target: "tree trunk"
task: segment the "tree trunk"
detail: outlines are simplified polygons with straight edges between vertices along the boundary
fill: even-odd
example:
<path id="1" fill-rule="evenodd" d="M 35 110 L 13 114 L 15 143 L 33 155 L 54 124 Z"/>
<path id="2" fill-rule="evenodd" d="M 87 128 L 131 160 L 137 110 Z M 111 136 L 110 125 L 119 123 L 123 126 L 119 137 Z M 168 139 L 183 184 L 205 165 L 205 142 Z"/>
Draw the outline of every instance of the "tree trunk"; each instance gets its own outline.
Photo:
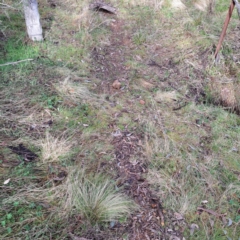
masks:
<path id="1" fill-rule="evenodd" d="M 23 0 L 23 4 L 24 8 L 25 19 L 27 30 L 28 35 L 31 40 L 36 41 L 43 41 L 42 28 L 40 21 L 40 16 L 38 10 L 38 4 L 37 0 Z"/>

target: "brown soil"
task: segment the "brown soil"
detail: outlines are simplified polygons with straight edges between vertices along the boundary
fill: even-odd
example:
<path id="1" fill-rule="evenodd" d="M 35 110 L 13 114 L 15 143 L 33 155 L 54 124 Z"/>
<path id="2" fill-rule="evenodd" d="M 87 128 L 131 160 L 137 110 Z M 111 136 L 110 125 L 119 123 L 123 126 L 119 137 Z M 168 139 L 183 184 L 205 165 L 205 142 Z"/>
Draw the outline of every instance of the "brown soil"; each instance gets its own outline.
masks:
<path id="1" fill-rule="evenodd" d="M 126 66 L 125 67 L 126 55 L 127 49 L 131 43 L 130 37 L 124 33 L 124 22 L 120 20 L 116 19 L 110 24 L 110 29 L 112 33 L 110 39 L 110 44 L 106 46 L 100 47 L 95 47 L 92 52 L 93 69 L 92 72 L 96 77 L 96 78 L 101 79 L 101 83 L 98 87 L 98 91 L 104 93 L 112 93 L 113 91 L 112 87 L 112 83 L 117 80 L 121 83 L 121 82 L 125 82 L 128 78 L 128 70 Z"/>
<path id="2" fill-rule="evenodd" d="M 126 193 L 134 199 L 135 203 L 139 206 L 139 210 L 130 217 L 128 227 L 129 239 L 139 240 L 146 239 L 146 240 L 153 239 L 169 239 L 175 237 L 179 237 L 175 239 L 182 239 L 182 235 L 184 223 L 183 220 L 178 221 L 173 217 L 171 213 L 163 209 L 161 201 L 151 189 L 149 184 L 145 178 L 144 174 L 146 174 L 148 170 L 148 166 L 145 164 L 146 160 L 142 154 L 142 148 L 140 143 L 143 137 L 135 135 L 135 133 L 128 131 L 121 132 L 118 132 L 118 136 L 114 138 L 113 143 L 115 147 L 116 165 L 118 176 L 118 180 L 119 186 L 123 186 Z M 169 224 L 165 223 L 172 221 L 179 230 L 175 230 L 173 227 L 169 233 Z M 134 161 L 130 159 L 134 156 Z"/>

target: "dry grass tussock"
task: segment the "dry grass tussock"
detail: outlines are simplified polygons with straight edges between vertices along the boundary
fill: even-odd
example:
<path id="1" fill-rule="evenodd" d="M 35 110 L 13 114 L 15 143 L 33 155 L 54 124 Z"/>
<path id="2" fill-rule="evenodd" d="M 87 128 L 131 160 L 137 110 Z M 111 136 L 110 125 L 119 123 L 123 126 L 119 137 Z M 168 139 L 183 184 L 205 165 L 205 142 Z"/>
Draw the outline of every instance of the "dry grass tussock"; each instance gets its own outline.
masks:
<path id="1" fill-rule="evenodd" d="M 43 128 L 43 129 L 48 127 L 47 122 L 53 119 L 52 111 L 49 109 L 45 109 L 43 110 L 33 111 L 27 116 L 23 116 L 21 117 L 23 118 L 19 119 L 19 123 L 24 124 L 28 126 L 32 129 Z"/>
<path id="2" fill-rule="evenodd" d="M 34 105 L 30 103 L 32 99 L 26 98 L 24 94 L 17 94 L 19 95 L 14 98 L 16 99 L 7 99 L 7 95 L 6 97 L 3 93 L 2 97 L 0 92 L 1 97 L 0 101 L 2 112 L 0 117 L 3 119 L 17 122 L 22 123 L 28 122 L 27 117 L 28 119 L 28 116 L 32 115 L 32 116 L 37 114 L 42 110 L 40 106 L 37 104 Z"/>
<path id="3" fill-rule="evenodd" d="M 194 6 L 198 9 L 202 11 L 207 11 L 207 10 L 211 11 L 212 7 L 213 9 L 215 5 L 215 1 L 217 0 L 195 0 L 194 2 Z"/>
<path id="4" fill-rule="evenodd" d="M 157 189 L 158 194 L 165 206 L 187 216 L 196 210 L 203 200 L 208 200 L 208 208 L 222 209 L 219 211 L 223 213 L 224 209 L 229 209 L 229 198 L 239 193 L 239 185 L 235 183 L 222 183 L 222 179 L 219 176 L 219 161 L 217 156 L 211 156 L 205 157 L 199 161 L 193 153 L 186 153 L 182 154 L 182 150 L 176 142 L 173 148 L 172 147 L 168 153 L 162 154 L 152 159 L 150 168 L 147 179 L 154 189 Z M 159 143 L 155 140 L 158 143 L 152 144 L 152 148 Z M 227 190 L 223 191 L 220 186 L 224 187 Z M 147 150 L 154 152 L 154 149 L 151 150 Z"/>
<path id="5" fill-rule="evenodd" d="M 70 27 L 67 28 L 73 29 L 84 30 L 86 35 L 91 25 L 94 24 L 95 20 L 92 12 L 90 10 L 89 12 L 89 7 L 85 2 L 84 6 L 79 4 L 74 4 L 70 5 L 64 4 L 65 8 L 68 9 L 69 15 L 66 15 L 66 10 L 58 10 L 56 13 L 56 18 L 66 25 Z M 72 6 L 76 5 L 75 6 L 77 7 L 70 7 Z M 90 37 L 90 35 L 87 36 Z"/>
<path id="6" fill-rule="evenodd" d="M 190 160 L 191 156 L 190 155 L 188 161 L 181 159 L 178 155 L 179 159 L 177 169 L 179 170 L 172 174 L 171 169 L 162 167 L 160 170 L 156 170 L 156 167 L 150 170 L 147 178 L 151 185 L 158 189 L 158 193 L 165 205 L 165 206 L 178 212 L 182 214 L 187 214 L 196 210 L 197 206 L 199 206 L 203 200 L 208 199 L 209 203 L 215 200 L 211 196 L 211 194 L 215 195 L 219 194 L 217 183 L 218 185 L 218 180 L 211 176 L 210 172 L 209 172 L 211 168 L 207 167 L 208 173 L 206 176 L 206 169 L 204 166 L 200 166 L 195 162 Z M 177 156 L 173 156 L 168 159 L 168 161 L 173 161 Z M 168 162 L 164 163 L 168 166 Z M 174 166 L 169 166 L 172 167 L 174 170 Z M 202 178 L 198 177 L 202 175 Z"/>
<path id="7" fill-rule="evenodd" d="M 164 6 L 170 6 L 172 9 L 181 10 L 185 9 L 186 7 L 183 2 L 184 1 L 178 0 L 171 0 L 173 1 L 165 0 L 131 0 L 129 1 L 124 1 L 124 3 L 129 4 L 131 4 L 133 6 L 146 6 L 151 7 L 155 10 L 159 10 L 160 9 Z"/>
<path id="8" fill-rule="evenodd" d="M 44 163 L 55 162 L 59 161 L 59 158 L 69 153 L 73 145 L 73 143 L 68 140 L 70 139 L 65 139 L 63 136 L 61 137 L 56 138 L 52 136 L 49 132 L 46 132 L 46 136 L 45 138 L 38 141 L 37 144 L 37 145 L 41 147 L 41 158 L 43 162 Z"/>
<path id="9" fill-rule="evenodd" d="M 173 126 L 176 132 L 178 127 L 181 135 L 182 128 L 178 126 L 179 122 L 178 118 L 170 113 L 161 111 L 161 106 L 157 104 L 156 100 L 152 97 L 151 108 L 153 112 L 149 113 L 147 118 L 140 117 L 145 130 L 145 154 L 148 160 L 149 168 L 147 179 L 157 192 L 160 198 L 166 207 L 187 216 L 196 210 L 203 200 L 209 201 L 209 208 L 221 208 L 223 205 L 225 209 L 230 206 L 226 196 L 232 196 L 239 191 L 239 185 L 235 185 L 222 183 L 219 177 L 219 157 L 215 155 L 203 156 L 200 161 L 193 151 L 189 151 L 186 144 L 194 144 L 194 136 L 185 139 L 186 131 L 183 137 L 175 141 L 170 136 L 167 130 Z M 188 128 L 193 133 L 201 135 L 206 134 L 193 126 L 189 125 Z M 224 191 L 220 188 L 221 184 L 226 190 Z M 188 115 L 188 119 L 192 116 Z"/>
<path id="10" fill-rule="evenodd" d="M 51 110 L 47 109 L 43 110 L 42 106 L 39 104 L 32 104 L 30 99 L 21 95 L 19 99 L 8 99 L 4 97 L 0 100 L 1 110 L 0 119 L 2 126 L 1 131 L 6 133 L 10 131 L 10 130 L 7 126 L 12 124 L 16 127 L 17 131 L 26 131 L 26 129 L 31 130 L 36 129 L 39 133 L 45 131 L 45 129 L 49 127 L 48 122 L 52 119 L 52 115 Z"/>
<path id="11" fill-rule="evenodd" d="M 63 24 L 67 24 L 70 28 L 74 27 L 79 29 L 78 30 L 84 31 L 84 35 L 85 35 L 87 41 L 89 42 L 91 37 L 89 33 L 91 30 L 99 25 L 99 21 L 101 21 L 98 17 L 96 12 L 92 11 L 89 9 L 90 3 L 91 2 L 86 0 L 80 1 L 69 0 L 65 1 L 62 0 L 58 2 L 62 7 L 63 10 L 62 13 L 58 9 L 57 14 L 60 20 L 68 20 Z M 67 17 L 66 15 L 66 11 L 70 13 Z"/>
<path id="12" fill-rule="evenodd" d="M 99 226 L 111 221 L 116 221 L 120 219 L 125 218 L 131 214 L 136 208 L 135 204 L 130 199 L 120 192 L 117 192 L 113 183 L 105 176 L 98 174 L 87 174 L 80 166 L 76 167 L 68 167 L 67 171 L 68 173 L 67 179 L 61 184 L 56 186 L 52 184 L 52 187 L 46 187 L 49 183 L 40 188 L 31 183 L 18 190 L 18 193 L 4 200 L 2 204 L 10 204 L 17 201 L 21 203 L 29 204 L 33 201 L 45 202 L 53 205 L 52 211 L 60 218 L 77 214 L 77 215 L 81 215 L 84 220 L 86 225 L 90 224 L 92 226 Z"/>
<path id="13" fill-rule="evenodd" d="M 164 118 L 163 114 L 160 109 L 157 105 L 157 101 L 154 98 L 150 97 L 151 111 L 147 116 L 139 116 L 140 121 L 141 125 L 143 125 L 145 129 L 145 143 L 144 141 L 145 153 L 147 158 L 149 162 L 152 162 L 153 158 L 159 153 L 163 154 L 164 155 L 168 153 L 172 147 L 173 146 L 173 142 L 168 136 L 165 129 L 164 124 L 163 122 Z"/>
<path id="14" fill-rule="evenodd" d="M 88 104 L 92 106 L 99 107 L 103 106 L 103 103 L 106 101 L 100 96 L 95 94 L 90 91 L 89 90 L 87 87 L 82 84 L 78 83 L 74 83 L 70 81 L 68 77 L 61 83 L 55 85 L 56 90 L 62 95 L 62 97 L 67 99 L 76 104 Z"/>
<path id="15" fill-rule="evenodd" d="M 70 211 L 74 209 L 82 214 L 87 221 L 91 224 L 94 225 L 117 220 L 125 216 L 129 215 L 134 207 L 133 203 L 128 199 L 121 193 L 116 192 L 113 185 L 109 179 L 104 178 L 104 176 L 98 174 L 92 175 L 87 175 L 82 169 L 77 171 L 72 171 L 70 174 L 66 183 L 67 188 L 66 191 L 67 195 L 66 196 L 64 208 Z"/>
<path id="16" fill-rule="evenodd" d="M 131 1 L 124 0 L 119 3 L 120 2 L 115 0 L 110 2 L 116 7 L 119 7 L 120 3 L 126 6 L 132 5 L 130 6 L 146 6 L 151 7 L 155 10 L 159 10 L 160 9 L 164 6 L 170 6 L 175 9 L 184 9 L 185 7 L 183 1 L 179 0 L 175 0 L 171 1 L 167 0 L 129 0 Z M 82 14 L 81 15 L 79 18 L 80 18 L 84 21 L 85 21 L 84 17 L 86 17 L 87 12 L 89 8 L 89 1 L 77 1 L 69 0 L 65 1 L 61 0 L 62 1 L 59 1 L 61 5 L 66 6 L 67 9 L 72 10 L 80 10 Z"/>
<path id="17" fill-rule="evenodd" d="M 216 103 L 220 103 L 221 104 L 227 108 L 234 110 L 240 111 L 240 85 L 237 81 L 233 81 L 232 79 L 223 78 L 220 80 L 216 78 L 212 78 L 212 79 L 209 85 L 209 88 L 211 92 L 211 96 Z"/>
<path id="18" fill-rule="evenodd" d="M 84 8 L 89 6 L 89 1 L 85 0 L 59 0 L 58 3 L 62 6 L 68 10 L 82 10 Z"/>

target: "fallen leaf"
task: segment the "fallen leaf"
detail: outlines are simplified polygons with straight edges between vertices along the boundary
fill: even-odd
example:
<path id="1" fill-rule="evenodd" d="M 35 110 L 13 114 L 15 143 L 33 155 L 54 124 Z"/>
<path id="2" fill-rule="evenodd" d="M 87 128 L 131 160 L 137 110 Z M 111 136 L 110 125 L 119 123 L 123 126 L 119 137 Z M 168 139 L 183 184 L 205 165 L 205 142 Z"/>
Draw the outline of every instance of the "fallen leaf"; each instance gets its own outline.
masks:
<path id="1" fill-rule="evenodd" d="M 193 223 L 192 225 L 191 223 L 190 230 L 190 235 L 192 236 L 195 230 L 195 229 L 199 229 L 199 226 L 198 225 Z"/>
<path id="2" fill-rule="evenodd" d="M 214 225 L 214 221 L 210 219 L 209 222 L 210 222 L 210 226 L 213 227 Z"/>
<path id="3" fill-rule="evenodd" d="M 4 181 L 4 185 L 6 185 L 10 182 L 11 178 L 8 179 Z"/>
<path id="4" fill-rule="evenodd" d="M 120 89 L 121 85 L 121 83 L 117 80 L 115 80 L 112 85 L 113 88 L 116 89 Z"/>
<path id="5" fill-rule="evenodd" d="M 110 223 L 110 227 L 113 228 L 115 225 L 115 221 L 111 221 Z"/>
<path id="6" fill-rule="evenodd" d="M 227 227 L 231 226 L 233 222 L 229 217 L 228 222 L 228 223 Z"/>

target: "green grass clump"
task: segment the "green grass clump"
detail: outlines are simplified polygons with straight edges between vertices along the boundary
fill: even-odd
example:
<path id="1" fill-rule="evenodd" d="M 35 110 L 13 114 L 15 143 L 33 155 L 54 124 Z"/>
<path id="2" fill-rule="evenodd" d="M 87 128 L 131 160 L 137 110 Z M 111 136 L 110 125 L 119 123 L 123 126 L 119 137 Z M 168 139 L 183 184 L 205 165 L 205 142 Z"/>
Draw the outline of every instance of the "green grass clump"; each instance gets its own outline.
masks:
<path id="1" fill-rule="evenodd" d="M 14 38 L 11 39 L 9 39 L 4 46 L 3 53 L 2 51 L 2 56 L 0 59 L 0 64 L 2 64 L 6 62 L 12 62 L 26 59 L 38 57 L 40 49 L 40 45 L 37 44 L 33 46 L 24 44 L 21 40 Z"/>

